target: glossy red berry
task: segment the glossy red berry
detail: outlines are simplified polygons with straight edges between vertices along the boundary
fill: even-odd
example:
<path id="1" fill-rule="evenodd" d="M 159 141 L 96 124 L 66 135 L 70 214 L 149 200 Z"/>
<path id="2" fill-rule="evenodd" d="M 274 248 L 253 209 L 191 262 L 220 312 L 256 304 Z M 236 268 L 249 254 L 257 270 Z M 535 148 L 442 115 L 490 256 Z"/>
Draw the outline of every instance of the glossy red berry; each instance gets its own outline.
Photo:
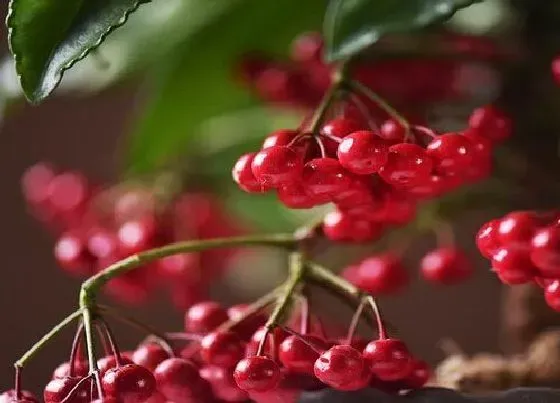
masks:
<path id="1" fill-rule="evenodd" d="M 538 230 L 535 234 L 532 240 L 530 256 L 533 263 L 539 270 L 541 276 L 549 278 L 560 278 L 560 227 L 556 226 L 551 226 Z"/>
<path id="2" fill-rule="evenodd" d="M 227 402 L 242 402 L 248 399 L 247 393 L 238 387 L 233 377 L 233 369 L 220 366 L 204 366 L 199 371 L 201 378 L 207 381 L 211 385 L 214 396 Z"/>
<path id="3" fill-rule="evenodd" d="M 82 236 L 75 232 L 66 232 L 58 239 L 54 247 L 54 254 L 59 266 L 70 274 L 77 276 L 83 276 L 92 274 L 94 259 L 92 255 L 89 252 Z"/>
<path id="4" fill-rule="evenodd" d="M 337 153 L 338 159 L 341 165 L 349 171 L 356 174 L 365 175 L 377 173 L 382 166 L 387 162 L 389 152 L 387 143 L 373 132 L 363 130 L 352 133 L 345 137 L 339 145 Z"/>
<path id="5" fill-rule="evenodd" d="M 117 367 L 117 361 L 114 355 L 110 355 L 100 358 L 97 362 L 97 366 L 99 371 L 102 378 L 106 372 L 111 369 Z M 130 364 L 134 364 L 131 360 L 121 355 L 120 360 L 120 364 L 123 365 Z"/>
<path id="6" fill-rule="evenodd" d="M 102 381 L 103 390 L 110 395 L 116 397 L 121 401 L 125 403 L 138 403 L 146 400 L 156 391 L 156 381 L 151 371 L 139 365 L 133 364 L 127 364 L 108 370 L 104 375 Z"/>
<path id="7" fill-rule="evenodd" d="M 259 182 L 254 175 L 251 167 L 254 157 L 257 153 L 249 153 L 241 156 L 237 161 L 234 166 L 232 170 L 232 175 L 233 179 L 241 189 L 249 193 L 260 193 L 264 192 L 268 189 Z"/>
<path id="8" fill-rule="evenodd" d="M 488 105 L 475 109 L 472 113 L 469 119 L 469 127 L 477 132 L 477 134 L 496 143 L 500 142 L 510 137 L 512 133 L 512 126 L 511 119 L 503 112 L 497 108 L 491 105 Z"/>
<path id="9" fill-rule="evenodd" d="M 500 243 L 497 236 L 498 227 L 501 220 L 495 219 L 486 223 L 481 227 L 476 236 L 476 243 L 478 248 L 482 255 L 490 259 L 495 252 L 500 246 Z"/>
<path id="10" fill-rule="evenodd" d="M 72 371 L 69 362 L 65 362 L 59 365 L 53 372 L 52 378 L 64 378 L 72 376 L 73 377 L 84 377 L 88 375 L 89 370 L 89 366 L 87 362 L 80 360 L 76 360 L 73 365 Z"/>
<path id="11" fill-rule="evenodd" d="M 560 280 L 556 280 L 548 285 L 545 289 L 545 294 L 544 292 L 545 299 L 550 308 L 556 311 L 560 312 Z"/>
<path id="12" fill-rule="evenodd" d="M 260 184 L 268 188 L 276 188 L 289 185 L 297 181 L 301 176 L 303 168 L 303 156 L 290 148 L 283 146 L 273 146 L 260 151 L 254 157 L 251 166 L 252 171 L 255 177 Z"/>
<path id="13" fill-rule="evenodd" d="M 191 333 L 204 334 L 210 332 L 224 322 L 228 320 L 228 313 L 219 303 L 212 301 L 203 301 L 192 306 L 185 312 L 185 330 Z"/>
<path id="14" fill-rule="evenodd" d="M 307 209 L 311 208 L 315 206 L 315 200 L 308 194 L 303 186 L 299 182 L 291 185 L 283 186 L 277 189 L 277 194 L 278 198 L 286 207 L 294 209 Z"/>
<path id="15" fill-rule="evenodd" d="M 82 378 L 75 378 L 67 377 L 65 378 L 56 378 L 51 380 L 45 387 L 43 395 L 44 401 L 46 403 L 59 403 L 63 401 L 70 403 L 89 403 L 91 398 L 90 393 L 90 382 L 85 382 L 76 390 L 75 390 L 70 397 L 70 394 Z"/>
<path id="16" fill-rule="evenodd" d="M 497 228 L 497 239 L 500 244 L 508 247 L 523 250 L 530 250 L 532 239 L 536 231 L 541 224 L 537 216 L 533 212 L 525 211 L 517 211 L 508 214 L 501 219 Z"/>
<path id="17" fill-rule="evenodd" d="M 432 373 L 430 366 L 426 362 L 422 360 L 413 360 L 412 367 L 410 372 L 404 381 L 408 388 L 414 389 L 418 389 L 422 387 L 431 379 Z"/>
<path id="18" fill-rule="evenodd" d="M 412 357 L 406 345 L 401 341 L 397 339 L 381 339 L 369 342 L 363 352 L 364 357 L 368 363 L 373 374 L 378 378 L 385 381 L 394 381 L 404 379 L 410 372 L 412 368 Z"/>
<path id="19" fill-rule="evenodd" d="M 358 218 L 350 214 L 345 213 L 342 211 L 336 210 L 326 214 L 323 220 L 323 224 L 322 228 L 324 233 L 327 238 L 333 241 L 348 242 L 365 242 L 374 240 L 381 235 L 382 227 L 378 224 L 374 222 Z"/>
<path id="20" fill-rule="evenodd" d="M 355 285 L 366 292 L 373 294 L 389 294 L 399 292 L 408 282 L 408 275 L 399 258 L 393 254 L 387 253 L 365 259 L 355 266 L 355 270 L 349 272 L 345 272 L 344 276 Z"/>
<path id="21" fill-rule="evenodd" d="M 290 145 L 299 133 L 295 130 L 287 129 L 282 129 L 275 131 L 267 136 L 263 142 L 262 149 L 265 149 L 277 146 L 286 146 Z"/>
<path id="22" fill-rule="evenodd" d="M 423 257 L 421 261 L 421 271 L 424 278 L 429 281 L 440 284 L 452 284 L 461 282 L 470 276 L 473 271 L 473 267 L 468 258 L 462 251 L 454 247 L 441 247 L 430 252 Z"/>
<path id="23" fill-rule="evenodd" d="M 202 399 L 197 400 L 197 394 L 205 391 L 205 387 L 208 387 L 200 376 L 197 368 L 192 362 L 179 358 L 169 358 L 158 365 L 154 372 L 154 376 L 157 384 L 157 388 L 165 397 L 169 401 L 195 403 Z"/>
<path id="24" fill-rule="evenodd" d="M 30 392 L 23 390 L 21 392 L 21 396 L 19 399 L 15 396 L 17 395 L 15 389 L 11 389 L 3 392 L 0 395 L 0 403 L 39 403 L 39 400 Z"/>
<path id="25" fill-rule="evenodd" d="M 473 163 L 474 157 L 474 146 L 468 138 L 460 134 L 453 133 L 441 134 L 435 138 L 427 145 L 426 150 L 427 155 L 434 161 L 434 167 L 439 174 L 446 175 L 451 175 L 460 174 L 468 168 Z"/>
<path id="26" fill-rule="evenodd" d="M 349 173 L 345 170 L 337 159 L 331 158 L 317 158 L 306 163 L 302 175 L 302 184 L 310 196 L 315 199 L 324 203 L 330 201 L 339 193 L 351 187 L 353 181 Z"/>
<path id="27" fill-rule="evenodd" d="M 342 139 L 354 132 L 362 130 L 362 126 L 356 120 L 344 117 L 340 117 L 329 121 L 322 127 L 320 132 L 325 136 L 337 139 Z M 329 156 L 336 156 L 337 151 L 339 144 L 337 141 L 328 138 L 324 138 L 324 144 Z"/>
<path id="28" fill-rule="evenodd" d="M 237 364 L 235 368 L 234 375 L 235 382 L 242 390 L 247 391 L 265 392 L 275 389 L 278 385 L 282 377 L 281 371 L 278 365 L 270 358 L 263 356 L 252 356 L 241 360 Z"/>
<path id="29" fill-rule="evenodd" d="M 406 186 L 413 186 L 423 182 L 432 174 L 433 163 L 426 153 L 424 149 L 418 145 L 406 143 L 402 143 L 394 145 L 389 148 L 389 155 L 386 163 L 379 171 L 379 175 L 388 183 L 397 187 Z"/>
<path id="30" fill-rule="evenodd" d="M 245 355 L 250 356 L 256 355 L 259 347 L 264 337 L 268 334 L 267 340 L 264 345 L 264 349 L 262 355 L 269 356 L 275 356 L 277 351 L 272 349 L 278 349 L 278 347 L 288 335 L 282 329 L 278 327 L 271 331 L 272 332 L 267 332 L 267 330 L 264 326 L 260 326 L 252 335 L 248 343 L 247 343 Z M 274 339 L 274 343 L 270 342 L 273 337 Z"/>
<path id="31" fill-rule="evenodd" d="M 492 268 L 496 273 L 502 282 L 509 285 L 523 284 L 532 281 L 534 277 L 538 275 L 538 271 L 534 266 L 531 261 L 528 253 L 517 249 L 506 247 L 501 247 L 492 255 Z"/>
<path id="32" fill-rule="evenodd" d="M 405 190 L 406 194 L 407 194 L 416 199 L 422 200 L 425 199 L 431 199 L 442 195 L 448 190 L 447 185 L 446 179 L 442 176 L 438 175 L 431 175 L 428 177 L 411 187 L 407 187 Z"/>
<path id="33" fill-rule="evenodd" d="M 381 125 L 379 136 L 390 143 L 394 144 L 403 142 L 406 133 L 406 129 L 403 126 L 393 119 L 388 119 Z"/>
<path id="34" fill-rule="evenodd" d="M 119 249 L 124 255 L 128 255 L 140 252 L 144 250 L 149 249 L 154 246 L 156 230 L 156 223 L 154 217 L 146 217 L 125 222 L 120 226 L 117 232 L 117 236 Z"/>
<path id="35" fill-rule="evenodd" d="M 202 360 L 207 364 L 228 367 L 234 366 L 244 354 L 245 347 L 237 334 L 233 332 L 213 332 L 206 335 L 200 342 L 200 355 Z"/>
<path id="36" fill-rule="evenodd" d="M 301 337 L 290 335 L 280 345 L 278 351 L 278 357 L 283 366 L 290 371 L 312 375 L 315 361 L 319 356 L 320 352 L 329 348 L 326 341 L 316 336 L 310 335 L 305 335 Z"/>
<path id="37" fill-rule="evenodd" d="M 322 353 L 315 362 L 314 367 L 314 373 L 317 378 L 328 385 L 337 388 L 343 387 L 353 382 L 358 374 L 361 374 L 365 365 L 364 359 L 359 351 L 348 345 L 335 345 L 328 350 Z"/>
<path id="38" fill-rule="evenodd" d="M 140 365 L 152 371 L 163 361 L 169 357 L 168 352 L 162 347 L 158 344 L 152 343 L 147 343 L 139 346 L 135 350 L 132 355 L 132 360 L 135 364 Z"/>

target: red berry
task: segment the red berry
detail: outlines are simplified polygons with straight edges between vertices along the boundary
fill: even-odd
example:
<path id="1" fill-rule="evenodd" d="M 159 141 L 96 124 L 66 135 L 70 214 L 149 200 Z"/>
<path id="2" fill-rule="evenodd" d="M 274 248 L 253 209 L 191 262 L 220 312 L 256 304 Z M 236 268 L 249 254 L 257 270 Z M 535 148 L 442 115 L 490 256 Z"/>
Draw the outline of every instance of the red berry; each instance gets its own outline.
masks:
<path id="1" fill-rule="evenodd" d="M 267 317 L 261 313 L 257 313 L 245 318 L 243 321 L 235 326 L 235 331 L 240 334 L 243 338 L 248 338 L 252 336 L 258 329 L 266 323 Z M 239 304 L 231 306 L 227 309 L 227 315 L 230 320 L 236 321 L 245 314 L 245 312 L 248 306 L 247 304 Z"/>
<path id="2" fill-rule="evenodd" d="M 460 282 L 464 280 L 472 274 L 473 268 L 466 255 L 459 249 L 452 247 L 443 247 L 434 250 L 424 256 L 421 262 L 421 269 L 423 277 L 429 281 L 441 284 L 452 284 Z"/>
<path id="3" fill-rule="evenodd" d="M 266 137 L 263 143 L 262 148 L 263 149 L 279 146 L 289 146 L 299 133 L 297 130 L 285 129 L 281 129 L 276 131 L 275 131 Z"/>
<path id="4" fill-rule="evenodd" d="M 114 396 L 124 403 L 138 403 L 146 400 L 156 391 L 156 381 L 153 374 L 147 369 L 139 365 L 133 364 L 127 364 L 108 370 L 104 375 L 102 381 L 103 390 L 110 395 Z"/>
<path id="5" fill-rule="evenodd" d="M 248 356 L 252 356 L 257 354 L 259 345 L 260 345 L 263 338 L 268 333 L 268 339 L 264 345 L 264 350 L 262 355 L 269 356 L 276 356 L 276 350 L 273 350 L 273 348 L 277 348 L 283 341 L 288 335 L 282 329 L 278 327 L 271 331 L 272 332 L 267 332 L 266 328 L 262 326 L 252 334 L 250 341 L 247 343 L 245 355 Z M 274 338 L 274 343 L 271 342 L 272 338 Z"/>
<path id="6" fill-rule="evenodd" d="M 123 223 L 119 228 L 117 234 L 119 250 L 125 255 L 137 253 L 150 248 L 154 246 L 156 227 L 156 223 L 154 217 L 148 217 L 146 218 L 133 220 Z"/>
<path id="7" fill-rule="evenodd" d="M 362 261 L 356 266 L 355 271 L 345 273 L 345 277 L 358 287 L 366 292 L 373 294 L 382 294 L 395 293 L 401 290 L 408 282 L 408 276 L 399 258 L 393 254 L 388 253 L 368 258 Z"/>
<path id="8" fill-rule="evenodd" d="M 84 382 L 80 388 L 72 393 L 72 397 L 69 397 L 70 393 L 82 378 L 76 378 L 66 377 L 64 378 L 56 378 L 51 380 L 45 387 L 43 395 L 45 403 L 59 403 L 63 401 L 70 403 L 89 403 L 91 399 L 90 392 L 90 382 Z"/>
<path id="9" fill-rule="evenodd" d="M 431 175 L 420 182 L 411 187 L 407 187 L 405 190 L 407 194 L 417 199 L 429 199 L 437 197 L 442 195 L 448 190 L 446 180 L 444 177 L 437 175 Z"/>
<path id="10" fill-rule="evenodd" d="M 48 193 L 49 201 L 53 208 L 58 212 L 65 213 L 74 211 L 80 207 L 82 207 L 89 197 L 89 186 L 86 178 L 81 174 L 73 172 L 68 172 L 55 176 L 50 182 L 48 188 Z"/>
<path id="11" fill-rule="evenodd" d="M 380 236 L 382 228 L 379 224 L 361 219 L 349 214 L 336 210 L 326 214 L 323 220 L 323 231 L 326 237 L 333 241 L 365 242 L 373 240 Z"/>
<path id="12" fill-rule="evenodd" d="M 232 175 L 233 179 L 241 189 L 249 193 L 261 193 L 269 190 L 259 182 L 254 175 L 251 166 L 256 153 L 249 153 L 241 156 L 235 164 L 232 170 Z"/>
<path id="13" fill-rule="evenodd" d="M 89 370 L 89 366 L 86 361 L 76 360 L 73 365 L 73 368 L 71 372 L 70 362 L 65 362 L 59 365 L 53 372 L 52 378 L 64 378 L 72 376 L 73 377 L 84 377 L 88 375 Z"/>
<path id="14" fill-rule="evenodd" d="M 529 257 L 528 253 L 520 250 L 507 247 L 502 247 L 495 251 L 492 257 L 492 268 L 503 283 L 511 285 L 522 284 L 530 282 L 538 274 L 537 270 L 533 265 Z"/>
<path id="15" fill-rule="evenodd" d="M 386 163 L 379 171 L 379 175 L 388 183 L 395 186 L 413 186 L 423 182 L 431 175 L 433 164 L 423 148 L 414 144 L 403 143 L 394 145 L 389 148 L 389 155 Z"/>
<path id="16" fill-rule="evenodd" d="M 306 33 L 298 36 L 291 44 L 291 57 L 293 61 L 302 63 L 317 62 L 321 62 L 323 43 L 321 35 L 317 33 Z"/>
<path id="17" fill-rule="evenodd" d="M 19 399 L 16 398 L 16 393 L 15 389 L 11 389 L 1 393 L 0 396 L 0 403 L 39 403 L 38 399 L 30 392 L 23 390 L 21 392 L 21 398 Z"/>
<path id="18" fill-rule="evenodd" d="M 292 335 L 287 337 L 279 346 L 278 357 L 283 366 L 290 371 L 312 375 L 315 361 L 319 356 L 319 351 L 325 351 L 328 347 L 327 343 L 317 336 L 309 335 L 302 336 L 303 340 L 300 337 Z"/>
<path id="19" fill-rule="evenodd" d="M 497 239 L 500 244 L 508 247 L 523 250 L 529 250 L 533 236 L 540 225 L 540 222 L 534 213 L 526 211 L 516 211 L 508 214 L 501 219 L 497 228 Z"/>
<path id="20" fill-rule="evenodd" d="M 319 358 L 315 361 L 314 368 L 314 373 L 317 378 L 328 385 L 337 388 L 343 387 L 355 381 L 357 374 L 361 374 L 365 365 L 364 359 L 359 351 L 348 345 L 335 345 L 328 350 L 322 353 Z"/>
<path id="21" fill-rule="evenodd" d="M 434 167 L 440 174 L 449 175 L 461 174 L 461 172 L 467 169 L 473 163 L 474 146 L 468 138 L 460 134 L 448 133 L 436 137 L 427 145 L 426 150 L 427 155 L 434 161 Z"/>
<path id="22" fill-rule="evenodd" d="M 488 222 L 483 225 L 478 232 L 476 236 L 476 243 L 478 248 L 482 255 L 490 259 L 495 252 L 500 246 L 500 243 L 497 236 L 497 230 L 501 220 L 496 219 Z"/>
<path id="23" fill-rule="evenodd" d="M 49 186 L 55 175 L 53 170 L 49 165 L 40 163 L 32 166 L 26 170 L 22 177 L 22 186 L 25 199 L 28 203 L 36 205 L 42 204 L 48 201 L 49 195 Z"/>
<path id="24" fill-rule="evenodd" d="M 270 358 L 263 356 L 253 356 L 240 360 L 235 367 L 234 376 L 235 381 L 240 388 L 245 391 L 252 391 L 263 392 L 275 389 L 278 385 L 282 376 L 279 366 Z"/>
<path id="25" fill-rule="evenodd" d="M 342 167 L 337 159 L 331 158 L 317 158 L 306 163 L 302 175 L 302 183 L 305 188 L 307 193 L 313 198 L 323 202 L 331 201 L 337 194 L 351 187 L 352 183 L 352 179 L 349 173 Z"/>
<path id="26" fill-rule="evenodd" d="M 206 335 L 201 341 L 200 355 L 202 360 L 209 365 L 216 365 L 230 367 L 234 365 L 244 354 L 244 346 L 241 340 L 236 333 L 230 332 L 214 332 Z"/>
<path id="27" fill-rule="evenodd" d="M 403 142 L 406 132 L 405 128 L 399 123 L 393 119 L 387 119 L 382 125 L 380 129 L 380 137 L 393 144 L 399 143 Z"/>
<path id="28" fill-rule="evenodd" d="M 413 360 L 412 367 L 410 372 L 404 381 L 408 388 L 414 389 L 418 389 L 424 386 L 428 382 L 432 375 L 430 367 L 425 361 L 419 360 Z"/>
<path id="29" fill-rule="evenodd" d="M 558 85 L 560 85 L 560 57 L 556 56 L 553 60 L 551 64 L 551 69 L 553 78 Z"/>
<path id="30" fill-rule="evenodd" d="M 98 369 L 101 377 L 103 377 L 106 372 L 111 369 L 117 367 L 117 361 L 114 355 L 109 355 L 98 359 L 97 364 Z M 130 364 L 134 364 L 131 360 L 121 355 L 120 360 L 120 364 L 123 365 Z"/>
<path id="31" fill-rule="evenodd" d="M 531 255 L 530 253 L 531 260 L 539 270 L 542 276 L 549 278 L 560 278 L 560 227 L 555 226 L 551 226 L 538 230 L 535 234 L 532 240 Z"/>
<path id="32" fill-rule="evenodd" d="M 251 166 L 252 171 L 255 177 L 260 184 L 268 188 L 275 188 L 292 184 L 300 178 L 303 168 L 302 155 L 287 147 L 283 146 L 273 146 L 260 151 L 254 157 Z"/>
<path id="33" fill-rule="evenodd" d="M 80 276 L 92 275 L 94 259 L 88 251 L 83 239 L 80 235 L 74 232 L 67 232 L 60 237 L 57 241 L 54 248 L 54 254 L 59 266 L 70 274 Z"/>
<path id="34" fill-rule="evenodd" d="M 87 238 L 87 248 L 90 254 L 99 259 L 108 259 L 114 256 L 118 253 L 118 241 L 117 236 L 114 231 L 99 227 L 95 227 L 88 231 Z"/>
<path id="35" fill-rule="evenodd" d="M 242 402 L 247 400 L 247 394 L 237 386 L 233 377 L 233 370 L 231 369 L 220 366 L 204 366 L 199 371 L 200 376 L 210 384 L 212 388 L 214 396 L 227 402 Z"/>
<path id="36" fill-rule="evenodd" d="M 150 343 L 139 345 L 132 355 L 132 360 L 135 364 L 140 365 L 152 371 L 163 361 L 169 357 L 168 352 L 163 349 L 159 344 Z"/>
<path id="37" fill-rule="evenodd" d="M 311 208 L 315 206 L 315 201 L 306 191 L 304 187 L 300 184 L 295 183 L 295 184 L 284 186 L 278 188 L 277 193 L 279 199 L 286 207 L 294 209 L 307 209 Z"/>
<path id="38" fill-rule="evenodd" d="M 200 377 L 198 369 L 192 362 L 179 358 L 169 358 L 158 365 L 154 372 L 154 376 L 157 384 L 157 388 L 165 397 L 169 401 L 177 402 L 196 403 L 204 400 L 204 396 L 209 392 L 209 385 Z"/>
<path id="39" fill-rule="evenodd" d="M 210 301 L 203 301 L 205 302 L 200 302 L 190 307 L 185 314 L 185 331 L 193 333 L 202 334 L 210 332 L 224 322 L 228 320 L 228 314 L 222 306 L 216 302 Z"/>
<path id="40" fill-rule="evenodd" d="M 377 173 L 382 166 L 387 162 L 388 156 L 388 147 L 387 143 L 371 131 L 362 130 L 352 133 L 344 138 L 338 147 L 337 155 L 339 161 L 342 166 L 351 172 L 361 175 L 365 175 Z"/>
<path id="41" fill-rule="evenodd" d="M 338 139 L 342 139 L 354 132 L 361 130 L 362 126 L 355 120 L 343 117 L 341 117 L 329 121 L 322 127 L 320 132 L 325 136 Z M 336 155 L 339 144 L 337 141 L 328 138 L 324 138 L 324 144 L 327 151 L 328 155 L 332 156 Z"/>
<path id="42" fill-rule="evenodd" d="M 368 363 L 373 374 L 378 378 L 385 381 L 391 381 L 400 380 L 406 377 L 410 372 L 412 368 L 412 357 L 408 349 L 404 343 L 397 339 L 381 339 L 369 342 L 363 352 L 364 357 Z"/>
<path id="43" fill-rule="evenodd" d="M 488 105 L 474 110 L 469 119 L 469 127 L 475 130 L 477 134 L 495 143 L 500 142 L 510 137 L 512 133 L 512 126 L 511 119 L 504 113 L 492 105 Z"/>
<path id="44" fill-rule="evenodd" d="M 560 312 L 560 280 L 556 280 L 547 286 L 544 293 L 545 299 L 550 308 L 556 311 Z"/>

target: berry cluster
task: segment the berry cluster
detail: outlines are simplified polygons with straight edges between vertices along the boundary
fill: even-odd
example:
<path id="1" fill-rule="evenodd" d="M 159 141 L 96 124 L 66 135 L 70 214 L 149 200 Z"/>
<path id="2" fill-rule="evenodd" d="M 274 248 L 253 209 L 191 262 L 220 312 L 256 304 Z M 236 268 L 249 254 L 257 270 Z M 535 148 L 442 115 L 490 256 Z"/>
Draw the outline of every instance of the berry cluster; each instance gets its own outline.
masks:
<path id="1" fill-rule="evenodd" d="M 449 133 L 438 135 L 426 128 L 413 126 L 409 132 L 393 119 L 386 120 L 377 131 L 365 128 L 358 121 L 343 117 L 326 122 L 316 134 L 285 129 L 274 132 L 265 139 L 259 152 L 246 154 L 240 157 L 232 171 L 234 180 L 245 192 L 258 193 L 274 190 L 283 204 L 290 208 L 308 208 L 332 202 L 337 208 L 325 216 L 322 229 L 328 238 L 335 241 L 370 241 L 380 236 L 388 226 L 406 224 L 414 218 L 418 201 L 440 196 L 464 184 L 482 180 L 491 172 L 493 146 L 511 135 L 510 118 L 491 105 L 474 110 L 469 120 L 469 127 L 461 133 Z"/>
<path id="2" fill-rule="evenodd" d="M 483 225 L 476 237 L 477 246 L 482 254 L 489 259 L 491 259 L 492 269 L 503 283 L 509 285 L 523 284 L 532 282 L 543 288 L 546 301 L 552 309 L 560 312 L 560 215 L 555 211 L 539 214 L 532 211 L 514 211 L 499 219 L 492 220 Z"/>
<path id="3" fill-rule="evenodd" d="M 226 310 L 217 302 L 207 301 L 193 305 L 185 314 L 185 332 L 169 334 L 176 341 L 189 341 L 183 348 L 175 348 L 160 339 L 143 342 L 133 351 L 120 353 L 106 323 L 102 321 L 101 330 L 105 329 L 105 356 L 97 361 L 100 384 L 96 386 L 95 377 L 91 376 L 79 343 L 74 343 L 70 360 L 57 367 L 43 392 L 45 403 L 86 403 L 91 402 L 162 403 L 167 401 L 188 403 L 223 402 L 243 402 L 249 399 L 258 403 L 279 402 L 296 402 L 302 391 L 322 389 L 328 387 L 340 390 L 356 390 L 366 387 L 374 387 L 390 392 L 420 388 L 429 380 L 430 370 L 426 363 L 414 357 L 402 341 L 387 336 L 379 318 L 379 338 L 368 342 L 353 336 L 354 328 L 346 339 L 328 339 L 317 317 L 294 316 L 290 322 L 300 322 L 301 333 L 286 327 L 277 327 L 269 331 L 264 326 L 267 318 L 261 313 L 246 316 L 239 322 L 239 317 L 244 315 L 247 305 L 235 305 Z M 20 392 L 19 400 L 14 398 L 15 391 L 11 390 L 0 396 L 0 402 L 36 402 L 28 392 Z M 229 321 L 237 321 L 234 326 L 228 326 Z M 80 341 L 80 329 L 75 340 Z"/>
<path id="4" fill-rule="evenodd" d="M 22 185 L 25 198 L 34 215 L 44 223 L 58 237 L 54 249 L 54 255 L 60 267 L 72 275 L 83 277 L 89 276 L 117 261 L 130 255 L 175 241 L 231 236 L 239 232 L 239 228 L 225 212 L 222 206 L 212 195 L 204 193 L 183 193 L 164 205 L 157 200 L 153 191 L 144 187 L 103 188 L 93 184 L 81 173 L 72 171 L 57 173 L 47 164 L 37 164 L 28 169 L 23 176 Z M 168 286 L 174 303 L 182 309 L 203 297 L 209 283 L 218 277 L 233 255 L 231 251 L 213 251 L 172 256 L 113 280 L 105 287 L 108 293 L 126 303 L 138 303 L 144 301 L 156 286 L 163 284 Z"/>
<path id="5" fill-rule="evenodd" d="M 238 69 L 242 81 L 247 85 L 264 101 L 277 105 L 308 109 L 315 107 L 332 84 L 332 76 L 335 66 L 326 64 L 323 60 L 323 41 L 320 35 L 315 32 L 298 36 L 292 44 L 289 61 L 278 61 L 266 56 L 253 54 L 243 58 Z M 464 83 L 464 62 L 450 59 L 409 59 L 403 58 L 391 60 L 359 61 L 356 65 L 354 76 L 358 80 L 379 93 L 386 94 L 390 100 L 403 108 L 414 103 L 416 107 L 438 101 L 459 99 L 468 95 L 468 88 L 472 86 L 472 82 Z M 449 49 L 449 53 L 470 54 L 475 58 L 493 58 L 496 54 L 496 47 L 486 39 L 447 33 L 440 38 L 442 47 Z M 380 41 L 378 47 L 391 45 Z M 372 105 L 373 114 L 377 108 Z"/>

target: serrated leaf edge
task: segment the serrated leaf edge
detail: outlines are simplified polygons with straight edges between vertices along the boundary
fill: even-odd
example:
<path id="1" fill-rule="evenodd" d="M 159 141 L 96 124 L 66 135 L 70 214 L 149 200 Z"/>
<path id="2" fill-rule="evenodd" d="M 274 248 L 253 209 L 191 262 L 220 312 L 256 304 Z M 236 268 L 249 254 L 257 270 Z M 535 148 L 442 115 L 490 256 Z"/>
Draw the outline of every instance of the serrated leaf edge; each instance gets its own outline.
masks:
<path id="1" fill-rule="evenodd" d="M 131 14 L 137 10 L 140 5 L 151 2 L 153 0 L 137 0 L 132 7 L 128 9 L 116 23 L 112 25 L 104 32 L 100 35 L 98 40 L 91 46 L 86 49 L 80 54 L 62 66 L 55 74 L 55 80 L 56 84 L 50 89 L 37 95 L 37 87 L 32 94 L 28 94 L 24 88 L 22 76 L 19 69 L 21 65 L 21 58 L 19 53 L 15 51 L 12 45 L 12 38 L 16 29 L 12 27 L 11 22 L 15 14 L 15 10 L 14 3 L 18 0 L 10 0 L 6 20 L 6 25 L 8 29 L 8 43 L 9 49 L 14 58 L 16 72 L 20 82 L 20 85 L 27 100 L 34 104 L 38 104 L 46 98 L 57 88 L 61 81 L 65 72 L 72 67 L 79 61 L 84 59 L 91 51 L 99 47 L 108 35 L 118 28 L 125 24 Z"/>

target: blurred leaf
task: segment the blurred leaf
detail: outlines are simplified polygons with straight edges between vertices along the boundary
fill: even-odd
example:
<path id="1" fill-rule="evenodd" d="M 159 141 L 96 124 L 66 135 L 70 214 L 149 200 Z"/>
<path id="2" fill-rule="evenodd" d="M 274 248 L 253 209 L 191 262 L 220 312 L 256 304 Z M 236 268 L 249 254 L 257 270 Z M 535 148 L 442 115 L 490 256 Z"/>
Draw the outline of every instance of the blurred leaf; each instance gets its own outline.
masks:
<path id="1" fill-rule="evenodd" d="M 375 43 L 384 35 L 391 33 L 411 31 L 451 17 L 457 10 L 483 0 L 330 0 L 324 23 L 324 36 L 326 44 L 326 56 L 328 60 L 333 61 L 344 59 L 356 54 Z"/>
<path id="2" fill-rule="evenodd" d="M 184 153 L 200 133 L 201 124 L 213 117 L 244 109 L 256 103 L 249 92 L 232 79 L 234 65 L 246 51 L 262 51 L 278 53 L 286 50 L 293 37 L 300 32 L 318 27 L 325 7 L 324 0 L 308 0 L 304 2 L 297 0 L 268 1 L 256 0 L 207 0 L 198 4 L 205 7 L 216 8 L 220 11 L 207 16 L 173 53 L 170 58 L 162 59 L 161 68 L 155 72 L 157 78 L 153 98 L 149 100 L 146 110 L 130 140 L 129 169 L 135 172 L 146 172 L 165 165 L 173 158 Z M 226 129 L 221 136 L 229 136 Z"/>
<path id="3" fill-rule="evenodd" d="M 147 0 L 125 0 L 87 1 L 83 0 L 61 1 L 11 0 L 7 22 L 9 33 L 10 47 L 16 61 L 16 68 L 25 95 L 31 102 L 39 102 L 48 96 L 56 87 L 60 81 L 64 72 L 98 46 L 109 33 L 126 22 L 128 15 Z"/>

